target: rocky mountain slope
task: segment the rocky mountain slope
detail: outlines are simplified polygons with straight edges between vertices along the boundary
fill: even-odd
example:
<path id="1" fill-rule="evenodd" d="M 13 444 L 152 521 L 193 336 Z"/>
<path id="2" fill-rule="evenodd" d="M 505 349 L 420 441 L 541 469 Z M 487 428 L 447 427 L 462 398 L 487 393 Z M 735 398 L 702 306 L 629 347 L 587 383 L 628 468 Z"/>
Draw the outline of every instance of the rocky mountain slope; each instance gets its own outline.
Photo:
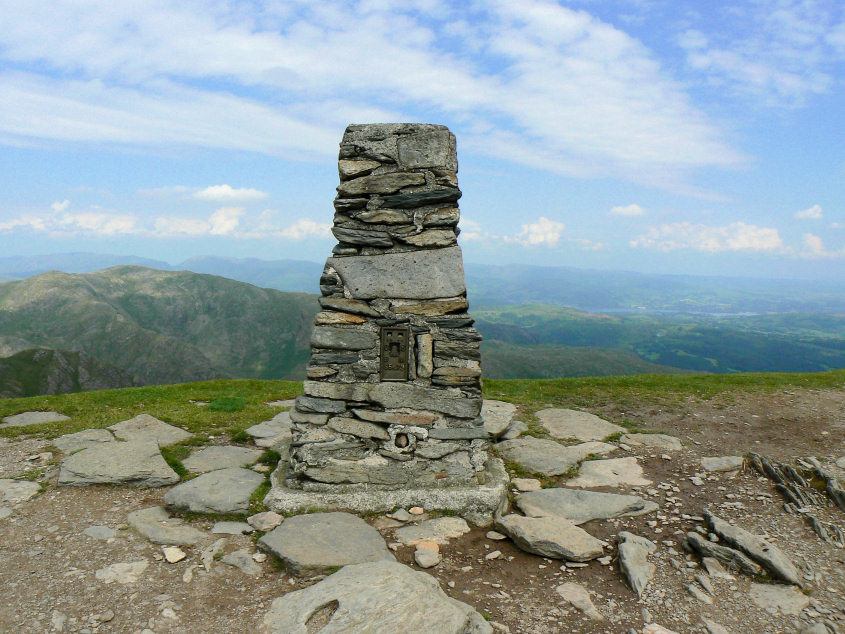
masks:
<path id="1" fill-rule="evenodd" d="M 81 352 L 75 352 L 39 348 L 21 351 L 7 358 L 0 358 L 0 398 L 28 397 L 45 394 L 49 395 L 124 387 L 130 387 L 134 385 L 133 377 L 122 370 Z"/>
<path id="2" fill-rule="evenodd" d="M 0 346 L 9 354 L 28 348 L 41 347 L 80 351 L 127 372 L 140 384 L 169 383 L 225 377 L 262 378 L 291 378 L 303 374 L 307 356 L 307 342 L 317 305 L 314 296 L 279 292 L 215 276 L 157 270 L 134 266 L 119 266 L 88 274 L 45 273 L 19 281 L 0 284 Z"/>

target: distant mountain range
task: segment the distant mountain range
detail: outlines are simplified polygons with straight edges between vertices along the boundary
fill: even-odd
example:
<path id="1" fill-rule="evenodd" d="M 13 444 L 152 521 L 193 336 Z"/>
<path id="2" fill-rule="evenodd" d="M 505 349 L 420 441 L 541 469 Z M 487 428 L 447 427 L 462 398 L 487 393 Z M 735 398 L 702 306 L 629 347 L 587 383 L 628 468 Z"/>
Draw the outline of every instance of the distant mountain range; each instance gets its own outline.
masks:
<path id="1" fill-rule="evenodd" d="M 644 274 L 625 271 L 605 271 L 564 267 L 548 267 L 521 265 L 486 265 L 467 263 L 465 267 L 471 308 L 536 303 L 569 307 L 592 312 L 637 311 L 656 311 L 721 314 L 748 313 L 845 313 L 845 281 L 835 282 Z M 281 291 L 316 293 L 323 263 L 298 260 L 263 260 L 255 258 L 194 257 L 175 265 L 137 257 L 83 253 L 0 258 L 0 278 L 21 279 L 51 270 L 78 273 L 90 272 L 116 265 L 134 264 L 162 270 L 184 270 L 215 275 Z"/>

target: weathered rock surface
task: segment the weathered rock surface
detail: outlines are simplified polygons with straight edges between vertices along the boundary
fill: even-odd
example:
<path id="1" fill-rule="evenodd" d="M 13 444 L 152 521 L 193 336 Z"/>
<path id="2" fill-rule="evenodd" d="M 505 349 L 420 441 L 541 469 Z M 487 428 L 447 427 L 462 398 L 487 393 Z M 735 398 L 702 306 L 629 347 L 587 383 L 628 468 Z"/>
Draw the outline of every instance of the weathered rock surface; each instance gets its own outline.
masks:
<path id="1" fill-rule="evenodd" d="M 3 417 L 1 427 L 15 427 L 53 422 L 58 422 L 70 419 L 69 417 L 54 411 L 31 411 Z"/>
<path id="2" fill-rule="evenodd" d="M 424 387 L 406 383 L 385 383 L 377 383 L 369 392 L 370 399 L 388 409 L 408 408 L 426 410 L 431 410 L 445 414 L 463 418 L 476 418 L 481 412 L 481 399 L 448 396 L 440 389 Z"/>
<path id="3" fill-rule="evenodd" d="M 211 534 L 238 535 L 252 533 L 255 529 L 246 522 L 228 521 L 219 521 L 214 524 L 211 530 Z"/>
<path id="4" fill-rule="evenodd" d="M 553 516 L 564 517 L 576 524 L 580 524 L 597 519 L 607 519 L 624 515 L 640 515 L 658 510 L 656 503 L 634 496 L 559 488 L 547 488 L 522 494 L 517 498 L 516 503 L 519 508 L 526 516 L 533 517 Z"/>
<path id="5" fill-rule="evenodd" d="M 276 555 L 280 559 L 287 570 L 296 575 L 317 574 L 338 566 L 394 559 L 379 532 L 357 516 L 342 512 L 332 512 L 300 515 L 289 518 L 277 528 L 261 537 L 258 542 L 259 547 Z"/>
<path id="6" fill-rule="evenodd" d="M 127 442 L 109 442 L 90 447 L 65 458 L 61 464 L 58 481 L 58 485 L 83 486 L 95 484 L 120 484 L 137 486 L 156 487 L 171 485 L 179 481 L 179 477 L 170 467 L 161 455 L 158 443 L 154 440 L 134 440 Z"/>
<path id="7" fill-rule="evenodd" d="M 590 442 L 569 446 L 564 446 L 552 440 L 534 438 L 529 436 L 501 442 L 497 444 L 496 448 L 505 459 L 518 463 L 527 470 L 549 476 L 560 475 L 567 472 L 590 454 L 599 455 L 605 455 L 617 449 L 614 445 L 598 442 Z"/>
<path id="8" fill-rule="evenodd" d="M 447 544 L 449 539 L 460 537 L 469 532 L 470 528 L 465 520 L 459 517 L 444 516 L 439 518 L 424 521 L 417 525 L 409 525 L 396 530 L 395 534 L 396 540 L 405 545 L 413 546 L 420 542 L 429 541 L 439 544 Z"/>
<path id="9" fill-rule="evenodd" d="M 640 446 L 669 451 L 681 450 L 682 445 L 679 439 L 673 436 L 661 434 L 631 433 L 621 436 L 619 442 L 632 446 L 638 447 Z"/>
<path id="10" fill-rule="evenodd" d="M 603 553 L 601 542 L 569 520 L 561 517 L 552 517 L 532 518 L 511 514 L 499 518 L 496 522 L 497 529 L 508 535 L 518 547 L 528 552 L 551 558 L 580 562 L 587 561 L 600 557 Z"/>
<path id="11" fill-rule="evenodd" d="M 601 440 L 615 433 L 624 433 L 625 429 L 620 426 L 610 423 L 590 413 L 571 409 L 551 408 L 538 411 L 536 415 L 542 424 L 554 438 L 563 439 L 574 438 L 582 442 Z"/>
<path id="12" fill-rule="evenodd" d="M 247 518 L 248 525 L 255 529 L 264 532 L 270 531 L 278 526 L 285 518 L 279 514 L 272 511 L 267 511 L 265 512 L 257 513 Z"/>
<path id="13" fill-rule="evenodd" d="M 114 436 L 108 429 L 88 429 L 73 433 L 64 435 L 54 439 L 52 442 L 61 452 L 68 454 L 107 442 L 115 442 Z"/>
<path id="14" fill-rule="evenodd" d="M 209 472 L 177 485 L 165 494 L 164 503 L 168 508 L 199 513 L 240 513 L 248 510 L 250 497 L 253 492 L 265 480 L 262 475 L 250 470 L 239 468 L 228 468 Z"/>
<path id="15" fill-rule="evenodd" d="M 701 463 L 702 467 L 705 471 L 716 472 L 734 471 L 742 467 L 744 460 L 742 456 L 720 456 L 718 457 L 705 457 L 701 458 Z"/>
<path id="16" fill-rule="evenodd" d="M 135 530 L 151 542 L 159 544 L 192 545 L 206 537 L 206 533 L 202 531 L 187 525 L 179 518 L 171 518 L 163 507 L 157 506 L 131 512 L 127 516 L 127 523 Z"/>
<path id="17" fill-rule="evenodd" d="M 691 548 L 703 556 L 712 557 L 726 566 L 728 570 L 740 571 L 753 576 L 760 574 L 764 568 L 758 564 L 741 552 L 732 548 L 711 542 L 694 532 L 687 532 L 687 542 Z"/>
<path id="18" fill-rule="evenodd" d="M 419 566 L 426 569 L 434 567 L 442 561 L 442 555 L 437 551 L 425 548 L 417 548 L 414 553 L 414 561 Z"/>
<path id="19" fill-rule="evenodd" d="M 737 526 L 732 525 L 705 509 L 704 515 L 713 532 L 726 543 L 744 552 L 752 559 L 766 568 L 778 578 L 795 585 L 803 586 L 800 574 L 792 562 L 776 546 L 749 532 Z"/>
<path id="20" fill-rule="evenodd" d="M 236 567 L 244 573 L 248 575 L 257 577 L 262 574 L 261 566 L 253 560 L 251 553 L 245 549 L 239 549 L 220 558 L 221 563 Z"/>
<path id="21" fill-rule="evenodd" d="M 758 606 L 766 610 L 777 611 L 784 615 L 798 615 L 810 604 L 810 598 L 794 587 L 769 584 L 752 583 L 749 592 L 750 599 Z"/>
<path id="22" fill-rule="evenodd" d="M 481 415 L 484 420 L 484 426 L 491 438 L 497 438 L 506 431 L 512 420 L 516 410 L 516 406 L 508 402 L 486 399 L 483 400 Z"/>
<path id="23" fill-rule="evenodd" d="M 122 584 L 133 583 L 137 582 L 150 563 L 146 560 L 139 560 L 139 561 L 119 563 L 112 564 L 104 568 L 96 570 L 95 577 L 107 584 L 115 582 Z"/>
<path id="24" fill-rule="evenodd" d="M 0 479 L 0 502 L 13 504 L 29 500 L 37 494 L 40 489 L 40 485 L 36 482 L 24 480 L 4 479 Z"/>
<path id="25" fill-rule="evenodd" d="M 83 532 L 83 534 L 94 539 L 106 541 L 115 537 L 117 533 L 115 530 L 107 526 L 101 525 L 94 525 L 86 528 Z"/>
<path id="26" fill-rule="evenodd" d="M 640 596 L 653 577 L 657 567 L 648 561 L 648 556 L 656 551 L 656 545 L 651 541 L 643 537 L 635 535 L 626 531 L 622 531 L 618 534 L 621 541 L 618 545 L 619 563 L 620 569 L 625 576 L 633 590 Z"/>
<path id="27" fill-rule="evenodd" d="M 569 582 L 561 585 L 556 588 L 556 592 L 567 602 L 593 620 L 598 621 L 604 620 L 603 616 L 595 607 L 586 588 L 578 583 Z"/>
<path id="28" fill-rule="evenodd" d="M 653 482 L 643 477 L 643 470 L 635 457 L 587 461 L 581 464 L 577 477 L 566 482 L 566 486 L 586 488 L 599 487 L 646 486 Z"/>
<path id="29" fill-rule="evenodd" d="M 331 258 L 326 262 L 340 275 L 345 287 L 349 289 L 354 299 L 373 299 L 381 297 L 416 299 L 431 299 L 463 295 L 466 291 L 461 250 L 459 245 L 447 248 L 397 253 L 390 253 L 374 256 L 362 256 L 342 258 Z"/>
<path id="30" fill-rule="evenodd" d="M 229 446 L 212 446 L 191 453 L 189 457 L 183 461 L 183 466 L 190 471 L 196 473 L 204 473 L 221 469 L 246 466 L 255 463 L 262 454 L 260 450 L 245 447 Z"/>
<path id="31" fill-rule="evenodd" d="M 310 632 L 306 625 L 316 613 L 325 610 L 321 634 L 343 634 L 353 632 L 392 633 L 397 632 L 430 632 L 440 634 L 492 634 L 492 627 L 471 607 L 447 596 L 429 574 L 415 571 L 399 563 L 386 561 L 347 566 L 324 580 L 308 588 L 287 594 L 274 600 L 260 630 L 263 634 L 293 634 Z"/>
<path id="32" fill-rule="evenodd" d="M 191 438 L 191 434 L 182 429 L 166 423 L 148 414 L 140 414 L 134 418 L 111 425 L 109 428 L 118 439 L 127 441 L 146 440 L 155 440 L 159 446 L 164 446 L 177 443 Z"/>

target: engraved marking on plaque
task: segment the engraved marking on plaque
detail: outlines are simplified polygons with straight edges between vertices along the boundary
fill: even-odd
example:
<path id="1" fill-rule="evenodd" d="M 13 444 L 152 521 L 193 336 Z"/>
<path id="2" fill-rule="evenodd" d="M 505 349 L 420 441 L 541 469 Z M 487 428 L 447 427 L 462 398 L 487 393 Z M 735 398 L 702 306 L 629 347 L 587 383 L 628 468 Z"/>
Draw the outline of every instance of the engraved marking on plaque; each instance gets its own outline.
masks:
<path id="1" fill-rule="evenodd" d="M 380 373 L 382 381 L 407 381 L 409 377 L 409 327 L 383 327 L 381 331 Z"/>

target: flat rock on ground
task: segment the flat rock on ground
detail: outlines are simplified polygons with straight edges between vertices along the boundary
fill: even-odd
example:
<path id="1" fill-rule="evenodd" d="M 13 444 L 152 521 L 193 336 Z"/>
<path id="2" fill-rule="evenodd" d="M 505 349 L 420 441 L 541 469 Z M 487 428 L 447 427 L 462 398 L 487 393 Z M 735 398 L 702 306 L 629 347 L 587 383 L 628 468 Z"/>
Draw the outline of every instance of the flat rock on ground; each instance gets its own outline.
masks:
<path id="1" fill-rule="evenodd" d="M 491 438 L 497 438 L 506 431 L 511 422 L 516 411 L 516 405 L 502 401 L 485 399 L 482 404 L 482 410 L 481 414 L 484 421 L 484 426 Z"/>
<path id="2" fill-rule="evenodd" d="M 776 610 L 785 615 L 796 615 L 809 605 L 811 599 L 795 587 L 769 584 L 752 583 L 749 592 L 750 599 L 759 607 L 769 610 Z"/>
<path id="3" fill-rule="evenodd" d="M 170 467 L 161 455 L 158 444 L 153 440 L 135 440 L 127 442 L 109 442 L 90 447 L 65 458 L 61 463 L 58 481 L 58 485 L 85 486 L 95 484 L 120 484 L 138 486 L 155 487 L 171 485 L 179 481 L 179 477 Z"/>
<path id="4" fill-rule="evenodd" d="M 673 436 L 662 434 L 631 433 L 621 436 L 619 442 L 632 446 L 639 447 L 646 447 L 668 451 L 680 450 L 682 445 L 679 439 Z"/>
<path id="5" fill-rule="evenodd" d="M 182 462 L 184 467 L 193 473 L 202 473 L 227 468 L 248 466 L 255 463 L 263 452 L 259 450 L 246 447 L 228 446 L 211 446 L 191 453 L 189 457 Z"/>
<path id="6" fill-rule="evenodd" d="M 475 609 L 446 595 L 440 588 L 436 580 L 426 573 L 418 572 L 396 562 L 386 561 L 349 565 L 320 582 L 302 590 L 292 592 L 273 601 L 260 630 L 263 634 L 288 634 L 296 632 L 320 632 L 324 634 L 342 634 L 356 632 L 386 633 L 401 632 L 428 632 L 440 634 L 491 634 L 493 629 Z"/>
<path id="7" fill-rule="evenodd" d="M 111 425 L 108 429 L 112 430 L 118 439 L 128 441 L 153 439 L 161 446 L 169 445 L 186 440 L 192 436 L 189 432 L 164 422 L 148 414 L 141 414 L 130 419 Z"/>
<path id="8" fill-rule="evenodd" d="M 192 545 L 204 539 L 207 535 L 203 531 L 184 524 L 180 518 L 171 518 L 163 507 L 155 506 L 131 512 L 127 516 L 127 523 L 140 534 L 151 542 L 159 544 Z"/>
<path id="9" fill-rule="evenodd" d="M 653 483 L 644 477 L 642 468 L 635 457 L 587 461 L 581 464 L 577 477 L 566 482 L 566 486 L 583 488 L 633 486 L 646 486 Z"/>
<path id="10" fill-rule="evenodd" d="M 528 471 L 550 476 L 560 475 L 567 472 L 590 454 L 599 455 L 605 455 L 617 449 L 614 445 L 598 442 L 588 442 L 570 446 L 564 446 L 554 441 L 529 436 L 501 442 L 495 445 L 501 456 L 510 461 L 516 462 Z"/>
<path id="11" fill-rule="evenodd" d="M 625 429 L 602 419 L 590 413 L 576 410 L 555 408 L 536 411 L 536 416 L 552 437 L 560 439 L 574 438 L 582 442 L 602 440 L 615 433 L 624 433 Z"/>
<path id="12" fill-rule="evenodd" d="M 40 489 L 40 485 L 36 482 L 24 480 L 4 479 L 0 479 L 0 502 L 13 504 L 26 501 L 30 499 L 36 495 Z"/>
<path id="13" fill-rule="evenodd" d="M 64 435 L 57 438 L 53 439 L 52 444 L 65 454 L 70 454 L 80 450 L 99 445 L 108 442 L 114 442 L 115 438 L 111 431 L 107 429 L 87 429 L 78 432 Z"/>
<path id="14" fill-rule="evenodd" d="M 288 518 L 279 526 L 259 539 L 259 547 L 276 555 L 290 572 L 297 575 L 324 572 L 338 566 L 360 563 L 394 559 L 379 532 L 357 516 L 342 512 L 330 512 L 301 515 Z"/>
<path id="15" fill-rule="evenodd" d="M 413 546 L 422 541 L 430 541 L 440 544 L 447 544 L 449 539 L 460 537 L 469 532 L 470 528 L 464 518 L 447 516 L 423 521 L 417 525 L 405 526 L 396 530 L 395 534 L 396 540 L 405 545 Z"/>
<path id="16" fill-rule="evenodd" d="M 634 496 L 560 488 L 547 488 L 541 490 L 524 493 L 517 497 L 516 504 L 525 515 L 531 517 L 556 516 L 567 518 L 577 525 L 596 519 L 607 519 L 624 515 L 635 516 L 655 511 L 659 508 L 656 503 Z"/>
<path id="17" fill-rule="evenodd" d="M 510 537 L 518 547 L 528 552 L 555 559 L 564 559 L 569 561 L 584 562 L 600 557 L 603 553 L 602 543 L 567 519 L 560 517 L 532 518 L 511 514 L 499 518 L 496 522 L 497 528 Z"/>
<path id="18" fill-rule="evenodd" d="M 656 551 L 656 545 L 646 538 L 624 531 L 619 533 L 620 541 L 618 548 L 618 557 L 620 569 L 634 591 L 640 596 L 654 576 L 657 567 L 648 561 L 648 556 Z"/>
<path id="19" fill-rule="evenodd" d="M 741 456 L 717 456 L 715 457 L 705 457 L 701 458 L 701 463 L 702 467 L 705 471 L 716 472 L 734 471 L 742 467 L 745 459 Z"/>
<path id="20" fill-rule="evenodd" d="M 228 468 L 209 472 L 177 485 L 165 494 L 164 503 L 169 508 L 198 513 L 241 513 L 248 510 L 250 497 L 255 490 L 264 480 L 264 476 L 251 470 L 239 468 Z"/>
<path id="21" fill-rule="evenodd" d="M 278 414 L 268 421 L 261 422 L 246 429 L 245 432 L 251 436 L 257 446 L 265 448 L 272 448 L 278 450 L 283 446 L 289 446 L 291 439 L 291 428 L 292 424 L 289 411 L 283 411 Z"/>
<path id="22" fill-rule="evenodd" d="M 23 426 L 68 420 L 69 417 L 54 411 L 31 411 L 3 417 L 1 427 L 14 427 Z"/>
<path id="23" fill-rule="evenodd" d="M 593 620 L 600 621 L 605 619 L 595 607 L 586 588 L 578 583 L 569 582 L 561 585 L 556 588 L 556 592 L 567 602 Z"/>

